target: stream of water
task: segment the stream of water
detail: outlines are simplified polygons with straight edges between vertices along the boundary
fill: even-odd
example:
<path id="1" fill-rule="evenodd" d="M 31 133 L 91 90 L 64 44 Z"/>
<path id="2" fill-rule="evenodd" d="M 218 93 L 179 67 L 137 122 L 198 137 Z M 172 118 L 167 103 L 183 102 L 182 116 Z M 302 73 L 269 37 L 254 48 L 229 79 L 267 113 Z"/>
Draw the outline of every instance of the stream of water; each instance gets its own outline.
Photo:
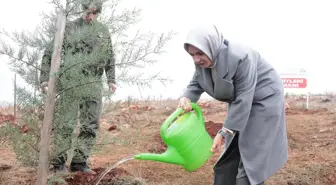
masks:
<path id="1" fill-rule="evenodd" d="M 130 160 L 134 159 L 134 156 L 132 156 L 130 157 L 124 158 L 118 161 L 111 166 L 109 167 L 103 172 L 95 179 L 95 185 L 98 185 L 101 180 L 102 180 L 104 176 L 110 172 L 111 170 L 115 168 L 119 165 Z"/>

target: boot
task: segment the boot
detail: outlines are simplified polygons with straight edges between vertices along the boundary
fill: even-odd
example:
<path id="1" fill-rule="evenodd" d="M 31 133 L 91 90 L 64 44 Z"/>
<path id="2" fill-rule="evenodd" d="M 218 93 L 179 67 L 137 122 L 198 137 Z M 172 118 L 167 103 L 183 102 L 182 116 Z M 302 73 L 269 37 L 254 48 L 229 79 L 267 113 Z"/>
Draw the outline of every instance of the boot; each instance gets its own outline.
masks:
<path id="1" fill-rule="evenodd" d="M 85 161 L 84 163 L 83 163 L 71 163 L 70 169 L 72 173 L 73 172 L 79 171 L 81 172 L 91 174 L 95 174 L 97 173 L 90 169 L 90 168 Z"/>
<path id="2" fill-rule="evenodd" d="M 62 165 L 55 165 L 54 168 L 54 173 L 69 173 L 69 171 L 65 164 L 60 164 Z"/>

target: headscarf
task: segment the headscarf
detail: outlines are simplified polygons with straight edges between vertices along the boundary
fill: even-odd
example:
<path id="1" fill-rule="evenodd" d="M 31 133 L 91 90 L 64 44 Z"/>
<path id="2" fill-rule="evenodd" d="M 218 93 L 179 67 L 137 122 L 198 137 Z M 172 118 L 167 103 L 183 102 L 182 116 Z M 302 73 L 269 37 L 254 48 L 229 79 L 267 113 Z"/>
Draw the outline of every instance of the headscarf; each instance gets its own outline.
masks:
<path id="1" fill-rule="evenodd" d="M 186 42 L 184 44 L 184 48 L 188 53 L 187 48 L 188 44 L 192 45 L 197 48 L 201 50 L 203 52 L 209 57 L 212 62 L 212 64 L 210 68 L 212 68 L 216 65 L 217 61 L 217 57 L 224 45 L 224 38 L 222 34 L 217 28 L 215 25 L 209 24 L 211 25 L 204 25 L 194 28 L 188 33 Z"/>

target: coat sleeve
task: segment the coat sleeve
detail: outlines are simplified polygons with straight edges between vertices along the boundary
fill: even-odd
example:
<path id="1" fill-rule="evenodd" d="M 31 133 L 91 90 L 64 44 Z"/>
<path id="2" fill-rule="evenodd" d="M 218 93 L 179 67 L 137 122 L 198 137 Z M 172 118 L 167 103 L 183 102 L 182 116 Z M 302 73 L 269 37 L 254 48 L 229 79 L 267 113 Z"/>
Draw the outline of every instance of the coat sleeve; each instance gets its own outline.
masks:
<path id="1" fill-rule="evenodd" d="M 105 66 L 105 71 L 108 83 L 116 83 L 115 78 L 115 55 L 113 50 L 111 37 L 109 32 L 107 28 L 105 33 L 107 38 L 107 51 L 108 55 L 107 64 Z"/>
<path id="2" fill-rule="evenodd" d="M 44 82 L 48 82 L 49 80 L 51 64 L 52 56 L 54 48 L 53 48 L 54 46 L 55 38 L 52 38 L 52 39 L 47 45 L 42 57 L 41 65 L 40 78 L 40 84 L 42 84 Z M 62 45 L 62 51 L 61 51 L 62 53 L 65 48 L 64 47 L 64 40 L 66 40 L 67 36 L 68 31 L 69 33 L 70 28 L 72 25 L 68 22 L 67 21 L 64 32 L 64 37 Z"/>
<path id="3" fill-rule="evenodd" d="M 204 91 L 195 78 L 196 72 L 195 73 L 193 77 L 187 86 L 186 90 L 183 94 L 182 97 L 186 97 L 190 99 L 191 101 L 195 103 L 197 102 Z"/>
<path id="4" fill-rule="evenodd" d="M 257 63 L 247 55 L 240 63 L 237 68 L 236 74 L 233 80 L 234 81 L 236 97 L 234 101 L 230 103 L 226 120 L 225 119 L 224 128 L 225 128 L 238 132 L 242 131 L 245 127 L 248 121 L 250 114 L 254 95 L 257 79 Z"/>
<path id="5" fill-rule="evenodd" d="M 49 75 L 51 66 L 51 62 L 53 50 L 53 48 L 54 38 L 47 46 L 43 54 L 42 59 L 41 65 L 40 78 L 40 84 L 42 84 L 44 82 L 48 82 L 49 78 Z"/>

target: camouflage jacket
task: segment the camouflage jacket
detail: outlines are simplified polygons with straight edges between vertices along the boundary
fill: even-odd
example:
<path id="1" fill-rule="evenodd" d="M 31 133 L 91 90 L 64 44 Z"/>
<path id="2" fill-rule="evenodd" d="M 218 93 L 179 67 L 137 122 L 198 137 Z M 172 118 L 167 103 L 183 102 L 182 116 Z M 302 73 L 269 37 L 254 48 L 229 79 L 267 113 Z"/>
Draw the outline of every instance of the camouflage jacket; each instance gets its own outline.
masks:
<path id="1" fill-rule="evenodd" d="M 105 71 L 108 83 L 115 83 L 115 58 L 112 46 L 111 39 L 108 28 L 101 23 L 96 21 L 91 24 L 84 23 L 84 19 L 80 18 L 66 24 L 63 45 L 62 44 L 61 64 L 59 73 L 61 75 L 71 68 L 75 68 L 83 73 L 92 75 L 101 78 L 105 69 Z M 49 81 L 49 74 L 51 65 L 51 61 L 53 49 L 53 40 L 46 49 L 43 55 L 42 59 L 40 79 L 40 83 Z"/>

